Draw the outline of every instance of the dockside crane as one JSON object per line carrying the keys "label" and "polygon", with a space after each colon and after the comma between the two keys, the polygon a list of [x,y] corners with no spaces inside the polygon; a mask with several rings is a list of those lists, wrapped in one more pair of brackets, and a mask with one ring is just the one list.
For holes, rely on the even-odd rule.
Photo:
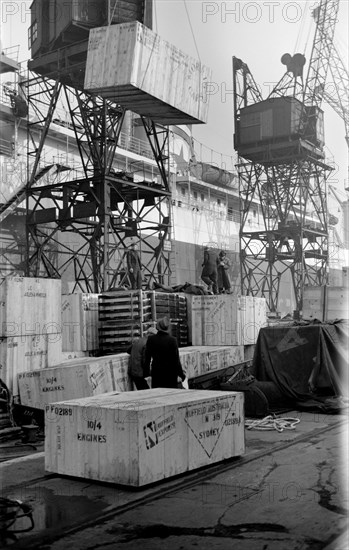
{"label": "dockside crane", "polygon": [[[18,274],[37,277],[53,277],[75,282],[71,291],[100,292],[123,283],[125,275],[124,259],[131,241],[137,243],[142,257],[145,284],[151,286],[160,259],[163,267],[162,277],[169,284],[171,274],[170,255],[169,237],[171,233],[171,194],[168,180],[169,128],[156,123],[147,116],[140,116],[138,122],[144,129],[145,138],[148,142],[148,166],[139,154],[125,167],[116,158],[116,152],[121,143],[121,132],[130,111],[115,101],[84,91],[84,81],[90,28],[138,21],[148,28],[152,26],[152,0],[132,1],[104,0],[93,2],[82,0],[45,2],[41,0],[34,0],[31,6],[31,24],[29,30],[29,41],[32,59],[28,63],[29,77],[20,84],[28,105],[27,136],[28,180],[7,203],[0,205],[1,222],[21,204],[26,203],[26,261],[17,265]],[[48,178],[44,157],[45,148],[50,149],[50,134],[57,119],[60,104],[64,106],[66,121],[79,161],[78,170],[71,170],[71,177],[67,179],[67,172],[72,167],[57,165],[56,177],[64,173],[65,177]],[[1,252],[5,256],[11,254],[8,249]]]}
{"label": "dockside crane", "polygon": [[[326,284],[328,279],[328,219],[326,193],[326,180],[332,168],[326,163],[324,151],[323,116],[321,105],[329,68],[331,61],[334,31],[339,7],[339,0],[322,0],[313,13],[316,23],[316,27],[307,77],[302,76],[306,60],[302,54],[284,54],[281,59],[286,68],[286,72],[265,101],[259,98],[258,89],[250,75],[249,81],[254,87],[254,94],[247,90],[242,67],[246,65],[240,60],[233,59],[235,146],[239,157],[238,168],[241,206],[240,249],[242,294],[265,297],[271,313],[278,314],[280,285],[292,283],[294,294],[295,318],[302,314],[303,288],[307,285],[314,286]],[[252,231],[247,224],[251,203],[259,203],[263,219],[263,230]],[[243,103],[240,98],[249,96],[253,101]]]}

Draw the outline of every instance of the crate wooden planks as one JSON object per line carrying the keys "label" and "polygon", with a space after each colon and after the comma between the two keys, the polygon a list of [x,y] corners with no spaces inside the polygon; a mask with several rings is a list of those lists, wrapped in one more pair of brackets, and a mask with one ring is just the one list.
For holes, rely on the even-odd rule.
{"label": "crate wooden planks", "polygon": [[19,395],[19,391],[17,377],[18,371],[24,371],[28,372],[53,366],[61,361],[61,334],[40,334],[38,335],[31,335],[8,337],[0,337],[0,377],[7,386],[16,400]]}
{"label": "crate wooden planks", "polygon": [[266,324],[266,304],[264,298],[248,297],[239,297],[231,295],[216,295],[194,296],[187,295],[187,300],[188,312],[189,342],[193,345],[209,345],[236,346],[254,344],[257,340],[259,329]]}
{"label": "crate wooden planks", "polygon": [[328,286],[326,289],[326,315],[325,320],[331,321],[337,319],[349,319],[349,289],[346,287],[332,287]]}
{"label": "crate wooden planks", "polygon": [[0,336],[17,336],[37,334],[52,334],[61,333],[61,280],[55,279],[32,278],[26,277],[7,277],[0,280]]}
{"label": "crate wooden planks", "polygon": [[21,404],[35,408],[44,409],[45,405],[57,401],[91,396],[109,392],[113,390],[123,392],[132,390],[132,385],[128,373],[128,360],[129,356],[125,353],[96,357],[77,358],[63,362],[53,367],[29,372],[19,372],[18,381]]}
{"label": "crate wooden planks", "polygon": [[324,320],[325,296],[325,286],[305,286],[303,293],[303,303],[302,314],[304,319],[312,320],[317,318],[320,322]]}
{"label": "crate wooden planks", "polygon": [[83,358],[70,360],[53,367],[29,372],[22,372],[18,374],[18,381],[21,404],[40,409],[44,409],[45,405],[56,401],[91,396],[112,391],[114,389],[111,368],[112,358],[110,356],[99,358]]}
{"label": "crate wooden planks", "polygon": [[238,392],[170,390],[158,389],[102,395],[87,399],[66,401],[50,405],[46,410],[45,469],[49,472],[133,486],[141,486],[226,459],[242,455],[245,449],[244,436],[244,415],[243,394]]}
{"label": "crate wooden planks", "polygon": [[132,383],[130,378],[128,374],[129,354],[127,353],[122,353],[114,355],[110,364],[112,377],[113,387],[114,390],[119,392],[132,391]]}
{"label": "crate wooden planks", "polygon": [[193,346],[212,345],[216,346],[219,345],[241,345],[242,341],[239,321],[238,306],[238,298],[231,295],[214,295],[196,296],[188,295],[187,298],[189,335],[189,341]]}
{"label": "crate wooden planks", "polygon": [[98,336],[98,294],[81,293],[63,295],[61,307],[62,315],[62,347],[63,351],[90,351],[99,349]]}
{"label": "crate wooden planks", "polygon": [[40,368],[44,368],[60,361],[62,345],[60,309],[61,291],[61,281],[57,279],[49,279],[22,277],[7,277],[0,280],[0,375],[17,401],[18,394],[17,374],[19,370],[29,371]]}
{"label": "crate wooden planks", "polygon": [[316,319],[323,321],[332,321],[336,319],[349,319],[349,291],[347,287],[315,286],[310,286],[304,288],[303,305],[303,318],[311,320]]}
{"label": "crate wooden planks", "polygon": [[244,346],[187,346],[189,347],[180,348],[179,351],[182,367],[188,379],[213,371],[222,369],[232,365],[238,364],[244,361]]}
{"label": "crate wooden planks", "polygon": [[243,345],[251,345],[256,343],[260,328],[266,325],[267,320],[266,311],[266,302],[265,298],[248,296],[242,296],[238,298],[239,316],[239,324],[241,332],[241,337]]}
{"label": "crate wooden planks", "polygon": [[152,30],[135,20],[134,22],[91,29],[89,39],[84,86],[85,90],[113,100],[130,110],[150,118],[155,122],[166,125],[181,124],[206,123],[208,114],[208,98],[204,86],[211,81],[211,70],[161,38]]}

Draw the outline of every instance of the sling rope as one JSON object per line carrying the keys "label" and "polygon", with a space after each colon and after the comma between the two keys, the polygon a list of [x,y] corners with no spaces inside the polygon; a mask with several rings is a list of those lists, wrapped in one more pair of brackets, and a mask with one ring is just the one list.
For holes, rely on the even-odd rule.
{"label": "sling rope", "polygon": [[300,419],[289,417],[282,417],[278,418],[274,415],[269,415],[260,420],[251,420],[247,419],[245,422],[245,427],[249,430],[258,430],[262,431],[271,430],[275,430],[279,432],[283,432],[285,430],[294,430],[296,426],[300,421]]}

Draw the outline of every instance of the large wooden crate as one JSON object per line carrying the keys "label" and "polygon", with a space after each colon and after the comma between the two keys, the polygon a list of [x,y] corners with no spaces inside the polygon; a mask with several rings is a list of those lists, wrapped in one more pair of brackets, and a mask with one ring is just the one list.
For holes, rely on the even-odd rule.
{"label": "large wooden crate", "polygon": [[70,294],[62,296],[62,347],[63,351],[90,351],[99,349],[98,336],[98,294],[77,293],[79,294]]}
{"label": "large wooden crate", "polygon": [[243,345],[251,345],[256,343],[260,328],[266,325],[267,321],[266,308],[266,302],[265,298],[248,296],[241,296],[238,301],[239,313],[239,324],[241,332],[241,340]]}
{"label": "large wooden crate", "polygon": [[193,378],[209,372],[219,370],[240,363],[244,360],[244,346],[189,346],[179,350],[182,367],[188,379]]}
{"label": "large wooden crate", "polygon": [[31,335],[11,337],[0,337],[0,377],[4,382],[12,393],[14,398],[18,398],[19,392],[17,377],[17,372],[22,371],[27,372],[46,368],[61,362],[61,334],[50,334],[48,335]]}
{"label": "large wooden crate", "polygon": [[90,31],[84,86],[85,90],[113,100],[125,107],[141,115],[148,116],[155,122],[167,125],[182,124],[206,123],[208,114],[208,98],[204,86],[211,81],[211,70],[158,36],[155,32],[135,20],[134,22],[96,28]]}
{"label": "large wooden crate", "polygon": [[0,336],[18,336],[38,334],[55,334],[61,332],[61,280],[53,279],[18,277],[8,277],[0,280]]}
{"label": "large wooden crate", "polygon": [[113,377],[111,367],[113,360],[111,355],[106,357],[75,359],[50,368],[29,372],[19,372],[18,377],[19,392],[21,404],[36,408],[43,409],[48,404],[56,401],[87,397],[109,392],[115,389],[113,385]]}
{"label": "large wooden crate", "polygon": [[194,346],[210,345],[215,346],[221,345],[226,346],[242,345],[241,329],[238,302],[238,297],[231,295],[213,295],[197,296],[187,295],[189,342]]}
{"label": "large wooden crate", "polygon": [[325,320],[331,321],[337,319],[349,319],[349,289],[346,287],[330,287],[329,285],[326,289],[326,307]]}
{"label": "large wooden crate", "polygon": [[244,415],[243,394],[238,392],[171,390],[158,389],[112,394],[86,399],[61,402],[47,407],[45,427],[45,469],[49,472],[133,486],[141,486],[243,454],[245,449],[244,440]]}
{"label": "large wooden crate", "polygon": [[325,311],[325,294],[326,286],[305,286],[303,292],[303,302],[302,315],[304,319],[309,320],[317,319],[320,321],[324,321]]}

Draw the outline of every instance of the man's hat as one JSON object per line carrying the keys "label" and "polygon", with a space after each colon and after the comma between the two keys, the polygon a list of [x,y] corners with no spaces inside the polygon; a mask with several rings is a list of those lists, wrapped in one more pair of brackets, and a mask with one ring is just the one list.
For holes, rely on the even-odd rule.
{"label": "man's hat", "polygon": [[158,331],[167,332],[168,332],[170,324],[168,319],[169,318],[165,317],[158,320],[157,323],[156,327]]}

